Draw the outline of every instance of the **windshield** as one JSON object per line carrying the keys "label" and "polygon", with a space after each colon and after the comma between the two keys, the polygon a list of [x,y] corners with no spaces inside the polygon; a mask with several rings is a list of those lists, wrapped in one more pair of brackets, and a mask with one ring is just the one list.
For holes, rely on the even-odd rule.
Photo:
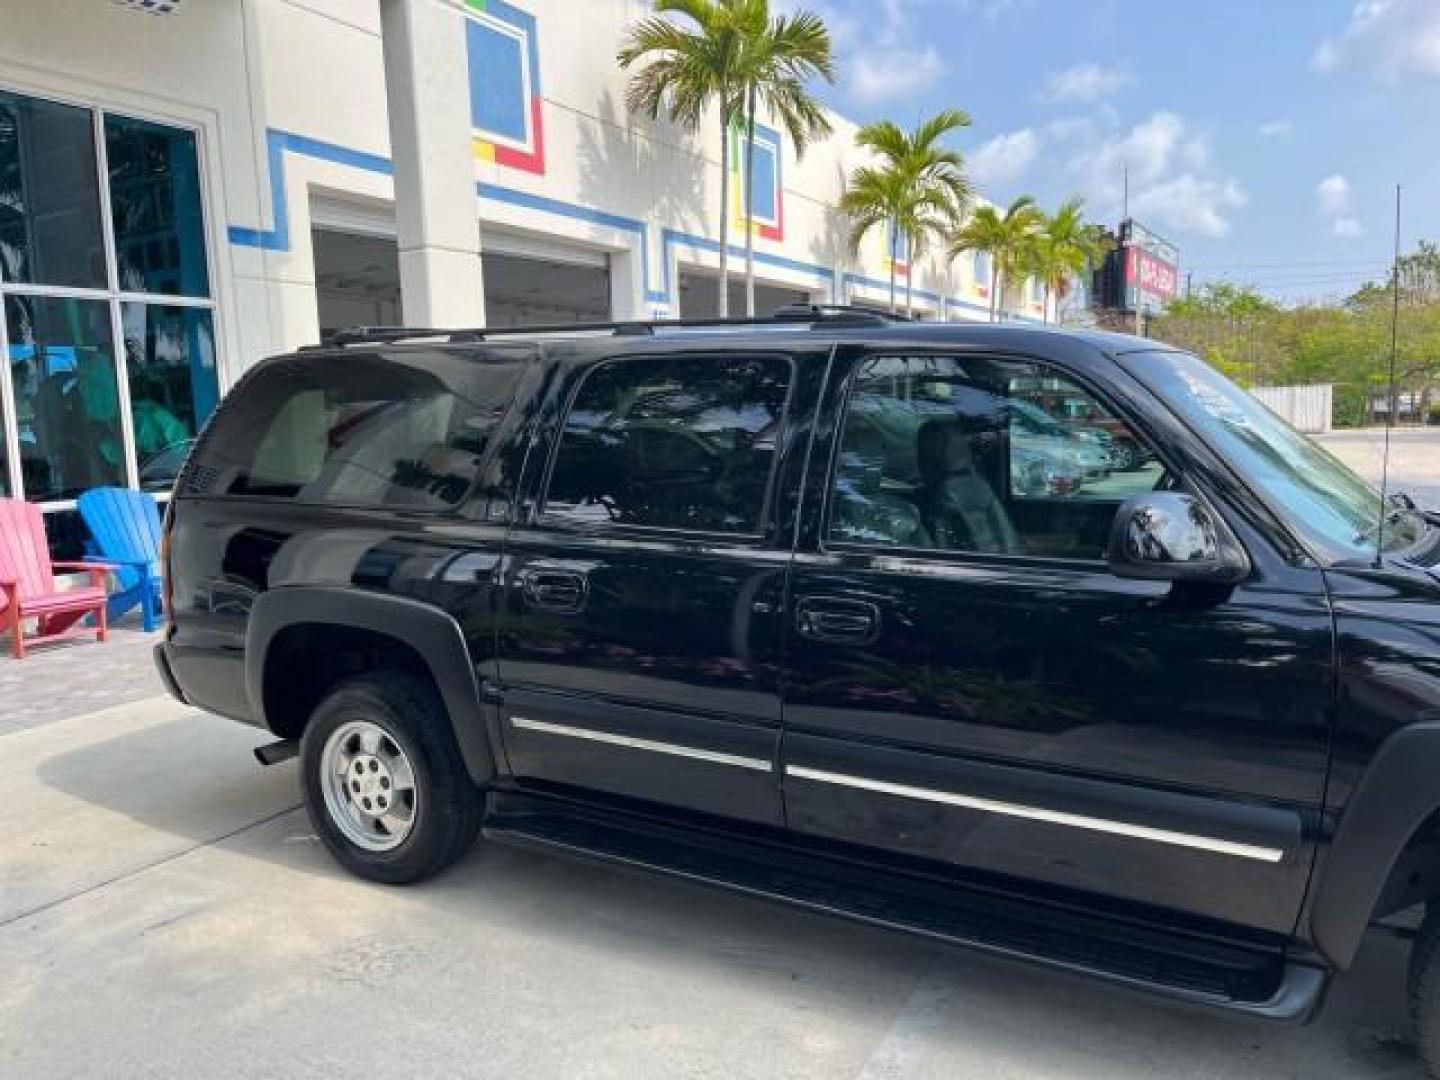
{"label": "windshield", "polygon": [[[1120,357],[1125,367],[1156,394],[1250,483],[1295,530],[1326,548],[1339,560],[1374,556],[1381,495],[1336,458],[1296,430],[1209,365],[1189,353],[1155,352]],[[1394,551],[1413,546],[1428,527],[1421,516],[1408,510],[1393,506],[1384,528],[1384,550]]]}

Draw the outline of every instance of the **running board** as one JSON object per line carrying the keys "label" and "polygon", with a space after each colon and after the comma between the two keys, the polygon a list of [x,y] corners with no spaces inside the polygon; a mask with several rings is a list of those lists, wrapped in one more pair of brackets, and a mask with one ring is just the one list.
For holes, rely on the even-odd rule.
{"label": "running board", "polygon": [[487,838],[509,845],[603,861],[702,883],[1073,973],[1185,1002],[1273,1020],[1305,1020],[1319,1008],[1328,976],[1317,968],[1287,962],[1278,953],[1242,947],[1079,913],[1063,907],[1036,904],[922,876],[867,868],[795,847],[754,842],[558,801],[553,810],[527,797],[516,805],[502,801],[483,831]]}

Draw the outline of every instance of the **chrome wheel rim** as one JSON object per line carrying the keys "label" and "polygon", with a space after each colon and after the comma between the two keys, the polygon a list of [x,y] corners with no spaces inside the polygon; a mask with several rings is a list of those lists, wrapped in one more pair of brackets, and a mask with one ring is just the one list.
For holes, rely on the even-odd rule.
{"label": "chrome wheel rim", "polygon": [[379,852],[391,850],[403,843],[413,828],[419,811],[419,795],[411,762],[396,741],[382,727],[366,720],[346,721],[329,736],[320,755],[321,785],[328,815],[347,840],[364,849]]}

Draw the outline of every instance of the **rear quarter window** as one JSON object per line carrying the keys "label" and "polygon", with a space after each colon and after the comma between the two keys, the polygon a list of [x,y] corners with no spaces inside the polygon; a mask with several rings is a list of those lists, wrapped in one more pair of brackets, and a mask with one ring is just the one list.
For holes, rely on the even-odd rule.
{"label": "rear quarter window", "polygon": [[526,362],[472,358],[458,351],[436,351],[302,356],[270,363],[242,383],[218,413],[198,448],[186,491],[214,495],[244,496],[320,504],[400,508],[439,512],[455,508],[474,490],[477,498],[507,505],[513,487],[496,444]]}

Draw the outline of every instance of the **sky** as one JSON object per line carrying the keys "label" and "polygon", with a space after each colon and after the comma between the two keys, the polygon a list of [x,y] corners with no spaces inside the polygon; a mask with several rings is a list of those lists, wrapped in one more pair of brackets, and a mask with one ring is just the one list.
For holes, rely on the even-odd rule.
{"label": "sky", "polygon": [[1440,241],[1440,0],[924,0],[776,0],[777,8],[805,7],[826,17],[840,64],[836,86],[819,88],[825,101],[858,123],[888,117],[908,127],[943,107],[963,107],[974,124],[953,139],[984,195],[1000,203],[1027,192],[1049,209],[1071,195],[1082,196],[1092,219],[1113,225],[1120,218],[1125,168],[1129,168],[1131,213],[1181,250],[1181,281],[1226,280],[1255,286],[1278,300],[1297,302],[1343,297],[1364,281],[1384,278],[1392,250],[1395,185],[1402,184],[1402,248],[1422,237]]}

